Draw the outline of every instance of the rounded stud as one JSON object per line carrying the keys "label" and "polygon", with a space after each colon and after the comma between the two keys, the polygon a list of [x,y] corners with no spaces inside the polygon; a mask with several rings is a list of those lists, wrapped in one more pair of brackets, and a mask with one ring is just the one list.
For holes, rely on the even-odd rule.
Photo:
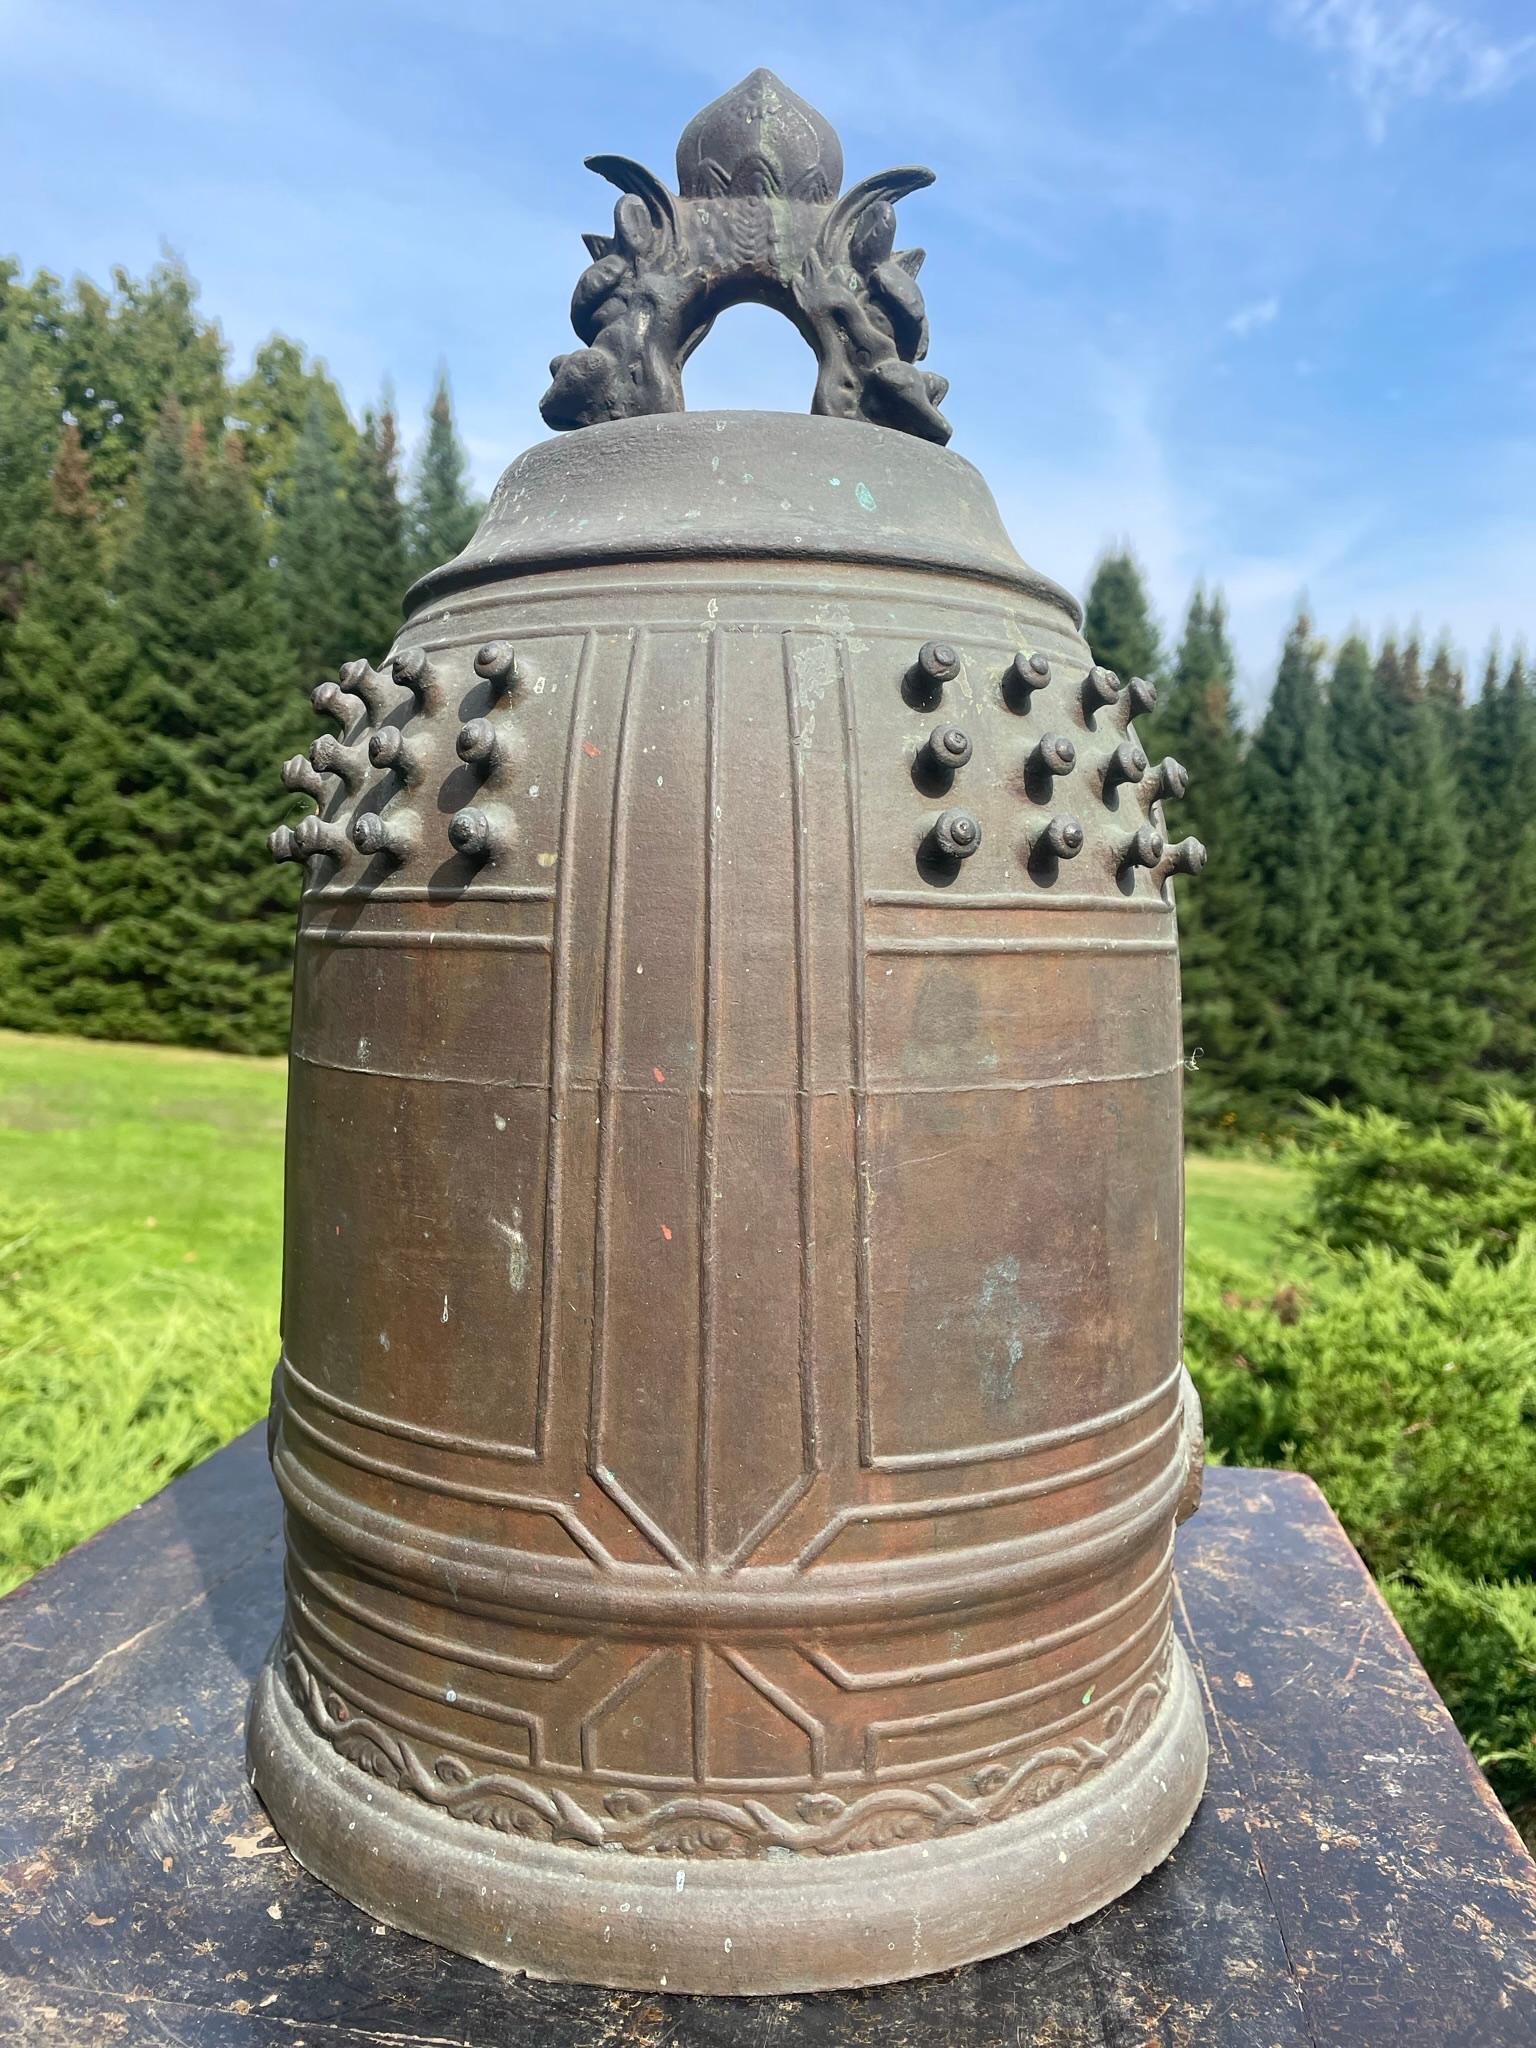
{"label": "rounded stud", "polygon": [[1158,701],[1158,694],[1155,684],[1145,678],[1133,676],[1127,686],[1126,695],[1131,717],[1149,716],[1155,711]]}
{"label": "rounded stud", "polygon": [[389,693],[384,676],[365,659],[357,658],[342,664],[338,672],[343,690],[361,700],[372,718],[378,719],[388,709]]}
{"label": "rounded stud", "polygon": [[322,775],[330,774],[339,777],[348,788],[355,788],[363,778],[361,751],[346,747],[333,735],[326,734],[319,737],[312,743],[308,758],[313,769]]}
{"label": "rounded stud", "polygon": [[297,754],[283,761],[280,773],[283,786],[292,793],[307,795],[319,803],[325,795],[325,784],[323,778],[305,755]]}
{"label": "rounded stud", "polygon": [[1084,677],[1083,692],[1084,702],[1091,709],[1111,706],[1118,701],[1120,690],[1120,680],[1114,672],[1100,665],[1094,665]]}
{"label": "rounded stud", "polygon": [[335,681],[327,680],[318,685],[311,693],[311,702],[318,715],[334,717],[344,731],[364,715],[365,707],[361,699],[342,690]]}
{"label": "rounded stud", "polygon": [[966,859],[979,850],[982,838],[980,821],[968,810],[953,808],[942,812],[930,832],[933,849],[944,858],[957,861]]}
{"label": "rounded stud", "polygon": [[1189,782],[1188,770],[1178,760],[1170,756],[1159,763],[1157,769],[1157,794],[1161,797],[1173,800],[1182,799],[1187,793]]}
{"label": "rounded stud", "polygon": [[1118,745],[1104,767],[1104,786],[1107,790],[1120,783],[1138,784],[1147,773],[1148,761],[1146,754],[1136,742],[1128,740]]}
{"label": "rounded stud", "polygon": [[1039,652],[1027,654],[1021,651],[1015,655],[1010,671],[1019,686],[1030,691],[1044,687],[1051,680],[1051,664],[1045,656]]}
{"label": "rounded stud", "polygon": [[419,647],[401,649],[391,660],[391,671],[396,684],[420,698],[425,695],[433,676],[432,665],[424,650]]}
{"label": "rounded stud", "polygon": [[440,679],[433,663],[421,647],[409,647],[399,651],[391,660],[390,669],[396,685],[414,696],[419,707],[434,708],[441,702],[443,693]]}
{"label": "rounded stud", "polygon": [[1075,766],[1077,755],[1074,743],[1068,738],[1047,733],[1037,742],[1030,759],[1048,774],[1055,777],[1067,775]]}
{"label": "rounded stud", "polygon": [[299,849],[295,832],[288,825],[281,825],[267,835],[266,844],[273,860],[279,862],[295,861],[302,858]]}
{"label": "rounded stud", "polygon": [[488,719],[476,718],[466,722],[460,729],[456,742],[456,750],[460,759],[466,763],[488,770],[496,764],[500,755],[500,744],[496,729]]}
{"label": "rounded stud", "polygon": [[383,855],[395,862],[402,860],[411,849],[414,839],[413,823],[404,817],[387,819],[376,813],[362,813],[354,818],[351,828],[351,837],[354,845],[366,856]]}
{"label": "rounded stud", "polygon": [[931,683],[942,683],[953,679],[960,673],[961,661],[958,651],[953,644],[946,641],[929,641],[922,646],[917,657],[917,668],[925,679]]}
{"label": "rounded stud", "polygon": [[1174,871],[1192,875],[1197,874],[1206,866],[1209,857],[1207,848],[1198,838],[1187,837],[1168,848],[1170,868]]}
{"label": "rounded stud", "polygon": [[1032,844],[1032,853],[1052,855],[1059,860],[1074,859],[1082,850],[1085,840],[1084,828],[1076,818],[1066,815],[1053,815],[1035,834]]}
{"label": "rounded stud", "polygon": [[1043,654],[1026,652],[1022,649],[1016,652],[1001,678],[1000,687],[1005,706],[1018,714],[1028,711],[1032,694],[1049,683],[1052,674],[1050,661]]}
{"label": "rounded stud", "polygon": [[300,821],[294,832],[294,838],[300,857],[307,859],[315,855],[323,854],[339,861],[346,857],[350,849],[346,834],[339,825],[321,820],[316,814],[311,814]]}
{"label": "rounded stud", "polygon": [[448,832],[450,842],[456,851],[467,859],[478,862],[486,860],[494,849],[495,836],[491,818],[483,808],[471,806],[459,810],[450,821]]}
{"label": "rounded stud", "polygon": [[419,749],[397,726],[383,726],[373,733],[368,740],[368,754],[371,765],[378,770],[395,770],[405,781],[413,783],[420,780],[423,770]]}
{"label": "rounded stud", "polygon": [[929,736],[925,750],[929,761],[935,768],[952,773],[965,766],[972,758],[973,748],[971,739],[962,728],[941,723],[935,726]]}
{"label": "rounded stud", "polygon": [[498,640],[481,645],[474,657],[473,664],[476,674],[499,691],[511,691],[521,680],[516,648],[510,641]]}
{"label": "rounded stud", "polygon": [[1142,825],[1124,844],[1121,854],[1121,868],[1135,866],[1153,869],[1162,861],[1166,849],[1163,836],[1151,825]]}

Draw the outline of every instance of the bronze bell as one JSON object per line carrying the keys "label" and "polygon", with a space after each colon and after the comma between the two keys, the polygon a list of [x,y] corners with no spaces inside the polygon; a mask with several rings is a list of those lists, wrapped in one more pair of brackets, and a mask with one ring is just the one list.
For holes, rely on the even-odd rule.
{"label": "bronze bell", "polygon": [[[1173,1527],[1199,1495],[1199,1407],[1181,1361],[1181,1089],[1174,873],[1204,859],[1163,836],[1164,795],[1130,728],[1136,697],[1089,658],[1076,601],[1016,555],[979,473],[948,451],[913,252],[895,252],[893,202],[930,174],[893,170],[839,195],[842,153],[827,123],[761,70],[689,124],[675,191],[625,158],[592,160],[624,193],[574,297],[583,349],[558,361],[544,414],[562,432],[514,461],[465,553],[420,581],[391,659],[351,665],[324,703],[344,729],[288,774],[320,807],[273,851],[305,864],[291,1058],[283,1355],[275,1386],[273,1466],[287,1506],[288,1613],[252,1710],[253,1780],[298,1859],[376,1917],[509,1969],[618,1986],[746,1993],[867,1984],[954,1966],[1042,1936],[1115,1898],[1170,1851],[1201,1795],[1207,1743],[1189,1666],[1170,1629]],[[680,365],[721,309],[747,298],[781,307],[817,350],[815,417],[682,411]]]}

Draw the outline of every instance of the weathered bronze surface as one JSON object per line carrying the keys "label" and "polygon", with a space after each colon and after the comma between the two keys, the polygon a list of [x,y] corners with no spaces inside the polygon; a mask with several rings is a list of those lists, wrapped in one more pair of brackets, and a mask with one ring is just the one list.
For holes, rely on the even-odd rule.
{"label": "weathered bronze surface", "polygon": [[[1090,1913],[1157,1863],[1184,1829],[1204,1783],[1205,1735],[1186,1662],[1170,1631],[1172,1526],[1199,1494],[1199,1409],[1179,1359],[1182,1201],[1177,953],[1170,875],[1201,865],[1198,842],[1166,843],[1161,806],[1183,776],[1148,769],[1130,722],[1151,694],[1091,666],[1073,599],[1017,557],[980,476],[909,411],[910,434],[881,430],[867,397],[808,416],[685,413],[636,309],[657,287],[639,256],[601,375],[558,366],[555,389],[626,393],[511,465],[470,548],[421,582],[390,660],[352,663],[316,699],[341,729],[283,772],[320,807],[272,850],[305,862],[291,1068],[283,1355],[273,1397],[273,1465],[288,1508],[288,1617],[252,1712],[254,1781],[299,1859],[379,1917],[510,1968],[627,1986],[747,1992],[873,1983],[990,1955]],[[827,125],[760,72],[686,131],[677,210],[750,255],[728,291],[815,246],[888,249],[881,180],[835,201],[841,158]]]}

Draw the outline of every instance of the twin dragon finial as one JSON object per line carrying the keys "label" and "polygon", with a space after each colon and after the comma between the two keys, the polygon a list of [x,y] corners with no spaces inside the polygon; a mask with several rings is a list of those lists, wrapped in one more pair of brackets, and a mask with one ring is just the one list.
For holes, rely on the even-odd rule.
{"label": "twin dragon finial", "polygon": [[938,408],[948,380],[917,367],[927,353],[929,325],[917,278],[924,251],[895,251],[895,201],[934,182],[931,170],[912,166],[876,173],[841,196],[842,150],[830,123],[767,70],[758,69],[691,120],[678,143],[676,194],[644,166],[620,155],[591,156],[586,163],[620,188],[612,235],[584,237],[593,261],[577,282],[571,321],[585,348],[555,359],[540,412],[555,430],[683,409],[682,367],[722,311],[749,300],[783,311],[812,347],[819,363],[812,412],[882,425],[944,445],[952,429]]}

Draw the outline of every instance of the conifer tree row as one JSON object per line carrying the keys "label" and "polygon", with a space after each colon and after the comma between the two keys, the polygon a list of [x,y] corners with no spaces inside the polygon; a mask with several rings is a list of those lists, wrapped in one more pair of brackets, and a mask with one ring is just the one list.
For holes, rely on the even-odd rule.
{"label": "conifer tree row", "polygon": [[[1233,698],[1234,669],[1220,594],[1195,590],[1172,662],[1142,669],[1161,689],[1157,713],[1140,728],[1153,761],[1175,758],[1189,773],[1178,826],[1206,840],[1213,858],[1196,886],[1179,889],[1188,1119],[1196,1136],[1279,1134],[1297,1121],[1308,1098],[1377,1108],[1426,1122],[1498,1084],[1536,1095],[1536,703],[1522,657],[1492,660],[1472,703],[1450,650],[1387,638],[1375,649],[1356,631],[1331,656],[1304,611],[1289,629],[1266,708],[1251,736],[1242,733]],[[1135,558],[1120,548],[1102,559],[1089,594],[1086,629],[1095,657],[1124,675],[1134,660],[1157,659],[1158,637]]]}
{"label": "conifer tree row", "polygon": [[[117,271],[107,291],[0,261],[0,1025],[275,1050],[285,1034],[294,875],[261,856],[261,837],[282,812],[275,766],[313,735],[306,695],[344,657],[385,653],[411,579],[462,549],[478,520],[445,373],[438,372],[409,482],[388,393],[354,417],[329,372],[292,340],[274,335],[233,384],[225,345],[182,268],[169,258],[142,280]],[[1173,829],[1207,841],[1212,863],[1180,896],[1188,1114],[1196,1135],[1283,1133],[1312,1097],[1429,1119],[1500,1084],[1536,1096],[1536,689],[1521,650],[1492,655],[1471,694],[1449,649],[1352,633],[1330,650],[1303,613],[1287,635],[1267,703],[1251,734],[1242,731],[1225,606],[1220,591],[1197,589],[1167,654],[1134,554],[1121,544],[1100,560],[1088,595],[1084,630],[1096,661],[1156,683],[1161,699],[1141,733],[1153,761],[1183,764],[1164,773]]]}
{"label": "conifer tree row", "polygon": [[244,381],[230,385],[225,344],[181,266],[169,258],[142,281],[116,271],[109,291],[0,263],[0,1025],[261,1051],[279,1050],[286,1036],[295,879],[266,858],[262,839],[284,809],[277,765],[314,736],[307,695],[326,672],[356,653],[381,658],[395,633],[409,576],[407,530],[425,568],[460,549],[479,520],[443,374],[437,378],[412,494],[402,499],[398,427],[387,395],[355,422],[327,369],[281,335],[264,344]]}

